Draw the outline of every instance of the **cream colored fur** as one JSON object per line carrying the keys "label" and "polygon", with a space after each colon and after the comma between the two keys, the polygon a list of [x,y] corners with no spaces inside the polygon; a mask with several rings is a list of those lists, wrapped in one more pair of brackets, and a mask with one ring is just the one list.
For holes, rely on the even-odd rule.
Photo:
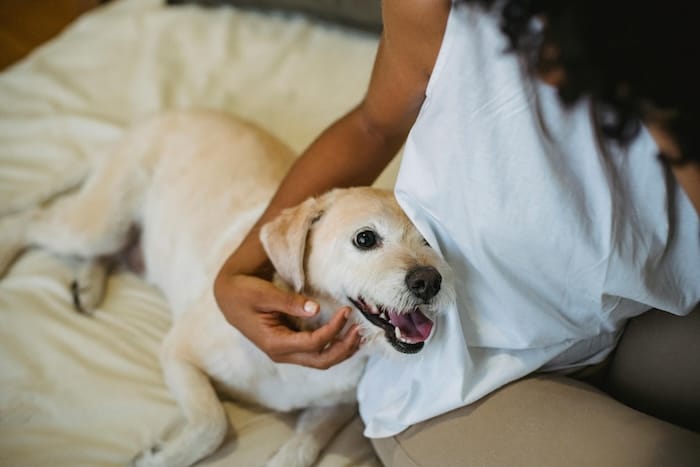
{"label": "cream colored fur", "polygon": [[[376,351],[398,356],[380,328],[372,324],[355,308],[347,325],[359,323],[364,342],[358,354],[326,371],[274,362],[225,321],[214,300],[212,286],[216,274],[227,255],[233,251],[261,213],[294,158],[290,150],[268,134],[244,122],[213,112],[180,112],[160,116],[132,130],[116,152],[92,173],[79,191],[60,198],[47,208],[25,211],[3,219],[0,228],[0,274],[23,248],[34,245],[62,255],[80,258],[74,291],[85,312],[99,305],[104,290],[105,266],[100,258],[118,252],[127,242],[132,224],[139,224],[147,279],[161,289],[173,313],[173,325],[162,346],[161,359],[166,382],[187,422],[176,436],[142,452],[132,461],[139,466],[189,466],[215,451],[227,433],[228,421],[213,385],[236,398],[281,411],[303,409],[293,436],[267,464],[287,467],[312,465],[324,446],[355,412],[355,390],[368,354]],[[390,193],[368,187],[334,191],[291,208],[263,228],[262,241],[285,285],[314,297],[321,305],[321,312],[304,326],[317,326],[352,298],[399,309],[418,309],[431,318],[452,295],[448,268],[407,219]],[[423,265],[433,266],[443,277],[442,289],[431,300],[417,301],[406,287],[406,272]],[[378,233],[382,243],[369,250],[361,250],[352,242],[358,232],[368,228]],[[56,181],[57,191],[69,182]]]}

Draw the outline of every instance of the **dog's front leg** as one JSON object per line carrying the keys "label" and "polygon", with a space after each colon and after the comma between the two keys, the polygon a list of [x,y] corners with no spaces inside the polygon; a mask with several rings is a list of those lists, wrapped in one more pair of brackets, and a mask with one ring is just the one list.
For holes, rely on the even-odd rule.
{"label": "dog's front leg", "polygon": [[286,441],[273,457],[267,462],[267,467],[307,467],[313,465],[321,452],[342,427],[356,414],[356,404],[345,404],[335,406],[310,408],[303,411],[300,415],[296,425],[293,437]]}
{"label": "dog's front leg", "polygon": [[191,465],[215,451],[221,444],[228,430],[228,420],[224,409],[216,394],[208,377],[200,369],[176,355],[169,354],[166,349],[162,362],[167,384],[186,418],[186,424],[174,438],[145,450],[134,459],[132,465],[140,467],[152,466],[167,467],[185,467]]}

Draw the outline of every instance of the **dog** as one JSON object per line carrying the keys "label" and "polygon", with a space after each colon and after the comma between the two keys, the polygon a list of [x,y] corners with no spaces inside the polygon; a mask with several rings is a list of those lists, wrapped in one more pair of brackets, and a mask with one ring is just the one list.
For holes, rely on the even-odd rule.
{"label": "dog", "polygon": [[449,267],[409,221],[390,192],[366,187],[336,189],[286,210],[261,229],[261,242],[276,270],[278,286],[311,296],[321,305],[319,313],[297,325],[317,328],[342,306],[353,307],[346,326],[359,325],[363,343],[352,357],[326,370],[274,362],[227,322],[216,305],[212,284],[225,258],[235,249],[258,218],[296,156],[285,145],[258,127],[228,115],[210,111],[180,111],[157,116],[131,130],[113,154],[96,167],[77,191],[59,197],[47,206],[28,209],[5,217],[1,232],[0,273],[25,247],[41,247],[63,256],[79,258],[73,290],[75,304],[88,313],[101,303],[108,269],[102,259],[118,253],[128,244],[133,225],[138,225],[146,279],[161,289],[172,312],[173,324],[162,345],[161,362],[167,385],[182,410],[186,423],[176,436],[135,456],[133,466],[189,466],[217,450],[228,431],[228,421],[216,391],[281,412],[302,409],[293,435],[268,462],[270,466],[310,466],[325,445],[356,411],[356,387],[369,354],[382,353],[388,358],[407,358],[420,351],[433,333],[435,315],[454,298]]}

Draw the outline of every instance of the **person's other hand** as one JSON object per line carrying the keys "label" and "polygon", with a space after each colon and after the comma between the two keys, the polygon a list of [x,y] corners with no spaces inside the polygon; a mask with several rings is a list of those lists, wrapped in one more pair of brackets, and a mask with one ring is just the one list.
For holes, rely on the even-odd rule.
{"label": "person's other hand", "polygon": [[291,363],[319,369],[326,369],[349,358],[359,348],[360,338],[357,326],[353,326],[343,336],[339,335],[345,325],[351,309],[346,306],[338,310],[328,323],[312,331],[298,331],[289,327],[286,315],[308,318],[314,316],[319,310],[318,304],[301,295],[282,291],[269,282],[254,276],[242,275],[228,276],[223,286],[228,289],[224,295],[217,292],[217,296],[225,295],[228,304],[218,304],[227,321],[236,328],[274,361],[280,363]]}

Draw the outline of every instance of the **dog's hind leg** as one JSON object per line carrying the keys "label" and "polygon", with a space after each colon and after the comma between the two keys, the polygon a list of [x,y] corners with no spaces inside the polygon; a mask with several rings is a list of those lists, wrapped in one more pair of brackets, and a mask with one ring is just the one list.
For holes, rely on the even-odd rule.
{"label": "dog's hind leg", "polygon": [[212,453],[221,445],[228,431],[229,425],[225,411],[207,375],[189,361],[177,348],[177,324],[167,337],[163,347],[162,364],[166,381],[171,393],[175,398],[186,419],[186,423],[177,435],[144,451],[132,460],[132,465],[140,467],[185,467],[191,465]]}
{"label": "dog's hind leg", "polygon": [[0,216],[4,216],[29,210],[59,195],[75,188],[81,184],[87,176],[88,169],[87,164],[79,167],[74,166],[68,167],[62,172],[53,177],[38,191],[22,192],[9,196],[0,201]]}
{"label": "dog's hind leg", "polygon": [[77,192],[61,197],[45,208],[36,209],[24,232],[26,245],[45,249],[55,254],[77,259],[78,265],[72,289],[77,308],[81,311],[90,312],[101,301],[107,276],[103,258],[117,255],[129,242],[132,227],[137,219],[148,184],[150,171],[143,166],[141,154],[129,151],[133,146],[128,139],[120,148],[102,163]]}
{"label": "dog's hind leg", "polygon": [[346,425],[356,412],[356,407],[353,403],[333,406],[307,408],[300,415],[295,428],[295,433],[292,438],[285,442],[275,455],[267,462],[267,467],[307,467],[313,465],[321,452],[342,427]]}
{"label": "dog's hind leg", "polygon": [[[35,208],[27,211],[5,216],[0,220],[0,278],[4,275],[17,257],[29,246],[33,245],[42,246],[48,246],[45,238],[56,241],[51,235],[60,232],[65,236],[71,235],[71,226],[57,221],[65,212],[56,212],[51,208],[45,209]],[[101,301],[104,293],[107,274],[107,266],[106,259],[102,257],[91,257],[87,255],[76,256],[72,262],[75,272],[75,278],[71,286],[75,308],[84,313],[91,313]],[[55,244],[51,248],[55,253],[63,254],[80,253],[80,251],[68,251]],[[53,219],[53,228],[47,228],[46,219]]]}
{"label": "dog's hind leg", "polygon": [[131,227],[136,221],[152,176],[162,152],[160,144],[162,122],[157,119],[129,132],[115,150],[97,165],[79,191],[62,197],[46,209],[40,210],[27,232],[29,244],[47,249],[58,254],[86,258],[91,258],[114,254],[126,245]]}
{"label": "dog's hind leg", "polygon": [[105,258],[116,254],[126,245],[134,216],[132,202],[122,194],[112,191],[110,186],[100,185],[99,173],[98,178],[94,178],[79,192],[65,196],[46,208],[35,213],[25,231],[25,241],[27,246],[33,246],[45,249],[55,254],[71,258],[74,269],[74,279],[71,285],[71,290],[76,307],[80,312],[91,313],[100,302],[106,286],[107,272]]}
{"label": "dog's hind leg", "polygon": [[19,255],[23,252],[27,245],[26,238],[26,233],[32,217],[32,212],[20,212],[22,213],[8,215],[0,218],[0,278],[4,275]]}
{"label": "dog's hind leg", "polygon": [[91,258],[114,254],[126,245],[130,229],[135,219],[138,202],[142,189],[133,181],[127,180],[131,175],[124,172],[110,173],[108,166],[93,176],[79,192],[62,197],[49,207],[38,211],[27,230],[27,241],[29,245],[41,247],[57,254],[82,258]]}

